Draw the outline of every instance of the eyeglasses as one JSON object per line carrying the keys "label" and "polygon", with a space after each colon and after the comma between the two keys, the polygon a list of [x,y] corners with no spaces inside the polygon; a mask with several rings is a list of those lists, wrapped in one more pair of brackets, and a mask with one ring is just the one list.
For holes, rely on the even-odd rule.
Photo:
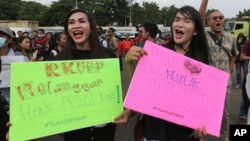
{"label": "eyeglasses", "polygon": [[217,21],[219,18],[219,20],[223,20],[224,18],[224,16],[216,16],[211,18],[215,21]]}

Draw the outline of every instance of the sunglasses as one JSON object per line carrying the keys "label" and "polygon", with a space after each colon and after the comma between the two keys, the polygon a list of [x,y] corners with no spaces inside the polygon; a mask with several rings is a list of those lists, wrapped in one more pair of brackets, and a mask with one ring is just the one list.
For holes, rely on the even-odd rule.
{"label": "sunglasses", "polygon": [[216,16],[211,18],[215,21],[217,21],[219,18],[219,20],[223,20],[224,18],[224,16]]}

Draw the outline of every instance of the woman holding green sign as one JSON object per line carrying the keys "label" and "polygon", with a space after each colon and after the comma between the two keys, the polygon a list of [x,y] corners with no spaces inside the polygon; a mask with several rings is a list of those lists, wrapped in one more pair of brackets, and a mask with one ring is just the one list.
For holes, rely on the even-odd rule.
{"label": "woman holding green sign", "polygon": [[[79,9],[70,12],[66,19],[65,26],[64,28],[67,39],[66,45],[63,51],[58,54],[55,60],[69,60],[90,59],[115,58],[114,52],[108,50],[101,46],[98,37],[98,31],[93,16],[86,12]],[[130,110],[126,110],[114,120],[114,123],[109,123],[101,125],[84,128],[64,133],[65,141],[88,141],[92,140],[99,141],[112,141],[114,140],[116,125],[115,123],[119,124],[120,123],[127,123],[128,119],[130,115]],[[100,116],[101,115],[96,115],[97,117]]]}

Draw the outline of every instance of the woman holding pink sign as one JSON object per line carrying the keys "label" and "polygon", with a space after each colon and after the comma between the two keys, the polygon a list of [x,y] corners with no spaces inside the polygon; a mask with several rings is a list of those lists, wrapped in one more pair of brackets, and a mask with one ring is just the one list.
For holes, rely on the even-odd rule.
{"label": "woman holding pink sign", "polygon": [[[171,29],[172,37],[169,43],[166,48],[206,64],[208,64],[208,48],[205,33],[203,22],[198,11],[190,6],[184,6],[178,10],[172,22]],[[143,115],[141,121],[143,129],[142,130],[142,134],[144,141],[196,141],[202,138],[206,138],[207,133],[206,132],[206,127],[201,127],[196,130],[173,123],[148,115]],[[129,71],[132,75],[135,69],[133,62],[139,60],[142,55],[147,55],[147,51],[142,48],[135,46],[133,46],[129,51],[125,57],[125,61],[127,64]],[[199,69],[195,68],[190,68],[189,62],[186,62],[187,67],[193,71],[199,72]]]}

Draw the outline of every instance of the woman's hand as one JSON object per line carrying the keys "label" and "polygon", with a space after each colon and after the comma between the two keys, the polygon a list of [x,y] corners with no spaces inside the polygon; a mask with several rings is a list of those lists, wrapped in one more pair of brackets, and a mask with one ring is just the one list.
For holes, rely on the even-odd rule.
{"label": "woman's hand", "polygon": [[114,119],[113,123],[120,124],[126,124],[129,120],[132,114],[132,111],[127,109],[126,108],[123,112]]}
{"label": "woman's hand", "polygon": [[202,139],[206,139],[207,136],[206,127],[203,126],[202,128],[199,128],[194,131],[191,135],[192,136],[196,137],[194,138]]}
{"label": "woman's hand", "polygon": [[128,52],[127,53],[125,57],[125,62],[128,63],[135,61],[138,61],[143,55],[147,55],[147,53],[143,48],[136,46],[132,46]]}
{"label": "woman's hand", "polygon": [[[7,141],[9,140],[9,132],[7,132],[6,135],[6,137],[5,137]],[[9,123],[8,121],[6,124],[7,127],[10,127],[11,125],[10,121]]]}

